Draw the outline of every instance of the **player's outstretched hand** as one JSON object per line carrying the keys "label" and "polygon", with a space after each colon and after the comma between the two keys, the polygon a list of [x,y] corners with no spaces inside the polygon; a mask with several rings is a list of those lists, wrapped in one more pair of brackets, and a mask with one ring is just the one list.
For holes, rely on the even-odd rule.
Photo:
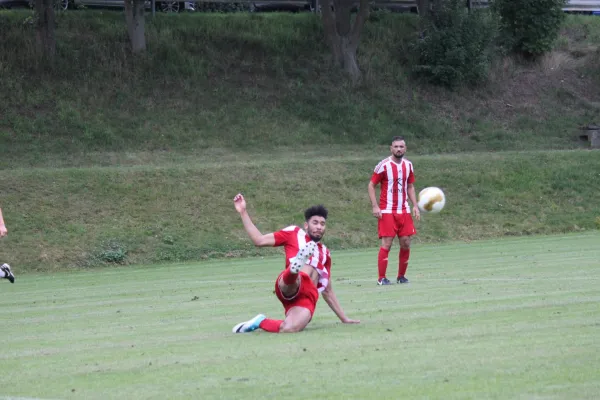
{"label": "player's outstretched hand", "polygon": [[359,324],[360,322],[360,320],[357,320],[349,319],[348,318],[342,321],[345,324]]}
{"label": "player's outstretched hand", "polygon": [[239,193],[233,199],[236,210],[240,213],[244,212],[246,209],[246,202],[242,194],[240,193]]}

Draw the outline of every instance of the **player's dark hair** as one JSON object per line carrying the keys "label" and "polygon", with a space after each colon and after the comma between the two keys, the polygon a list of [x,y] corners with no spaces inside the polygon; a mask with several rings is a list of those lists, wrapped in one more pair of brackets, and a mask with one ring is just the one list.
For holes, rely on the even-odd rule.
{"label": "player's dark hair", "polygon": [[391,143],[392,143],[396,141],[405,141],[405,140],[404,136],[394,136],[392,139]]}
{"label": "player's dark hair", "polygon": [[309,221],[313,216],[320,216],[324,218],[325,219],[327,219],[328,214],[328,210],[322,205],[315,205],[305,210],[304,217],[305,215],[305,221]]}

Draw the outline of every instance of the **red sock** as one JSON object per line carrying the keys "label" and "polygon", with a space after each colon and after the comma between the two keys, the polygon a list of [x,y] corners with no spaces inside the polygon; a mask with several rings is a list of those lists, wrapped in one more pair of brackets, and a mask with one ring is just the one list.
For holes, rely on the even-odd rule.
{"label": "red sock", "polygon": [[400,250],[399,257],[399,268],[398,277],[402,277],[405,276],[408,266],[408,262],[410,255],[410,249],[405,249],[401,248]]}
{"label": "red sock", "polygon": [[291,272],[289,268],[288,268],[282,273],[281,277],[283,281],[286,285],[290,285],[295,283],[297,281],[298,275]]}
{"label": "red sock", "polygon": [[378,256],[378,267],[379,279],[386,277],[386,273],[388,262],[389,250],[382,248],[380,248]]}
{"label": "red sock", "polygon": [[281,325],[283,322],[283,320],[264,319],[260,324],[259,327],[267,332],[278,333]]}

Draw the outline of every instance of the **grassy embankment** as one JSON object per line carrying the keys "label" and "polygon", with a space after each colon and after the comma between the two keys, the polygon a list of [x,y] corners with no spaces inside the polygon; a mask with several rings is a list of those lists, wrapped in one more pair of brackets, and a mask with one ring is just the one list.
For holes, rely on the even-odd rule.
{"label": "grassy embankment", "polygon": [[[60,13],[57,26],[58,58],[54,70],[43,72],[36,66],[33,27],[25,22],[30,12],[1,12],[0,19],[0,201],[10,233],[0,248],[0,258],[19,266],[20,271],[94,265],[114,259],[129,263],[147,263],[253,254],[230,201],[239,190],[246,194],[259,227],[266,231],[300,221],[302,209],[313,202],[323,202],[332,210],[328,242],[333,249],[376,246],[375,225],[366,196],[366,184],[373,166],[388,153],[386,145],[393,133],[408,136],[410,158],[415,162],[419,188],[429,185],[442,186],[448,195],[448,207],[442,215],[428,216],[420,225],[417,243],[472,239],[599,228],[600,156],[578,140],[579,127],[599,120],[600,80],[596,75],[600,34],[600,18],[569,17],[555,51],[535,65],[521,65],[509,59],[496,62],[487,86],[450,92],[415,82],[407,71],[406,52],[415,36],[416,19],[409,15],[376,14],[371,18],[361,43],[360,60],[367,82],[360,88],[350,88],[330,67],[318,20],[312,15],[160,15],[147,23],[149,54],[136,60],[127,55],[125,27],[121,13],[84,11]],[[306,180],[306,172],[318,172],[319,179]]]}

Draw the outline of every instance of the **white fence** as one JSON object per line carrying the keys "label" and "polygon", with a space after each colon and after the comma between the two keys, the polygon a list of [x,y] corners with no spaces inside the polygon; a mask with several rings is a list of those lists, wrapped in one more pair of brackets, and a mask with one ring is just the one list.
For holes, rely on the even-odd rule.
{"label": "white fence", "polygon": [[[569,0],[563,9],[563,11],[568,12],[600,12],[600,1],[594,0]],[[487,0],[471,0],[472,7],[488,7],[489,1]]]}

